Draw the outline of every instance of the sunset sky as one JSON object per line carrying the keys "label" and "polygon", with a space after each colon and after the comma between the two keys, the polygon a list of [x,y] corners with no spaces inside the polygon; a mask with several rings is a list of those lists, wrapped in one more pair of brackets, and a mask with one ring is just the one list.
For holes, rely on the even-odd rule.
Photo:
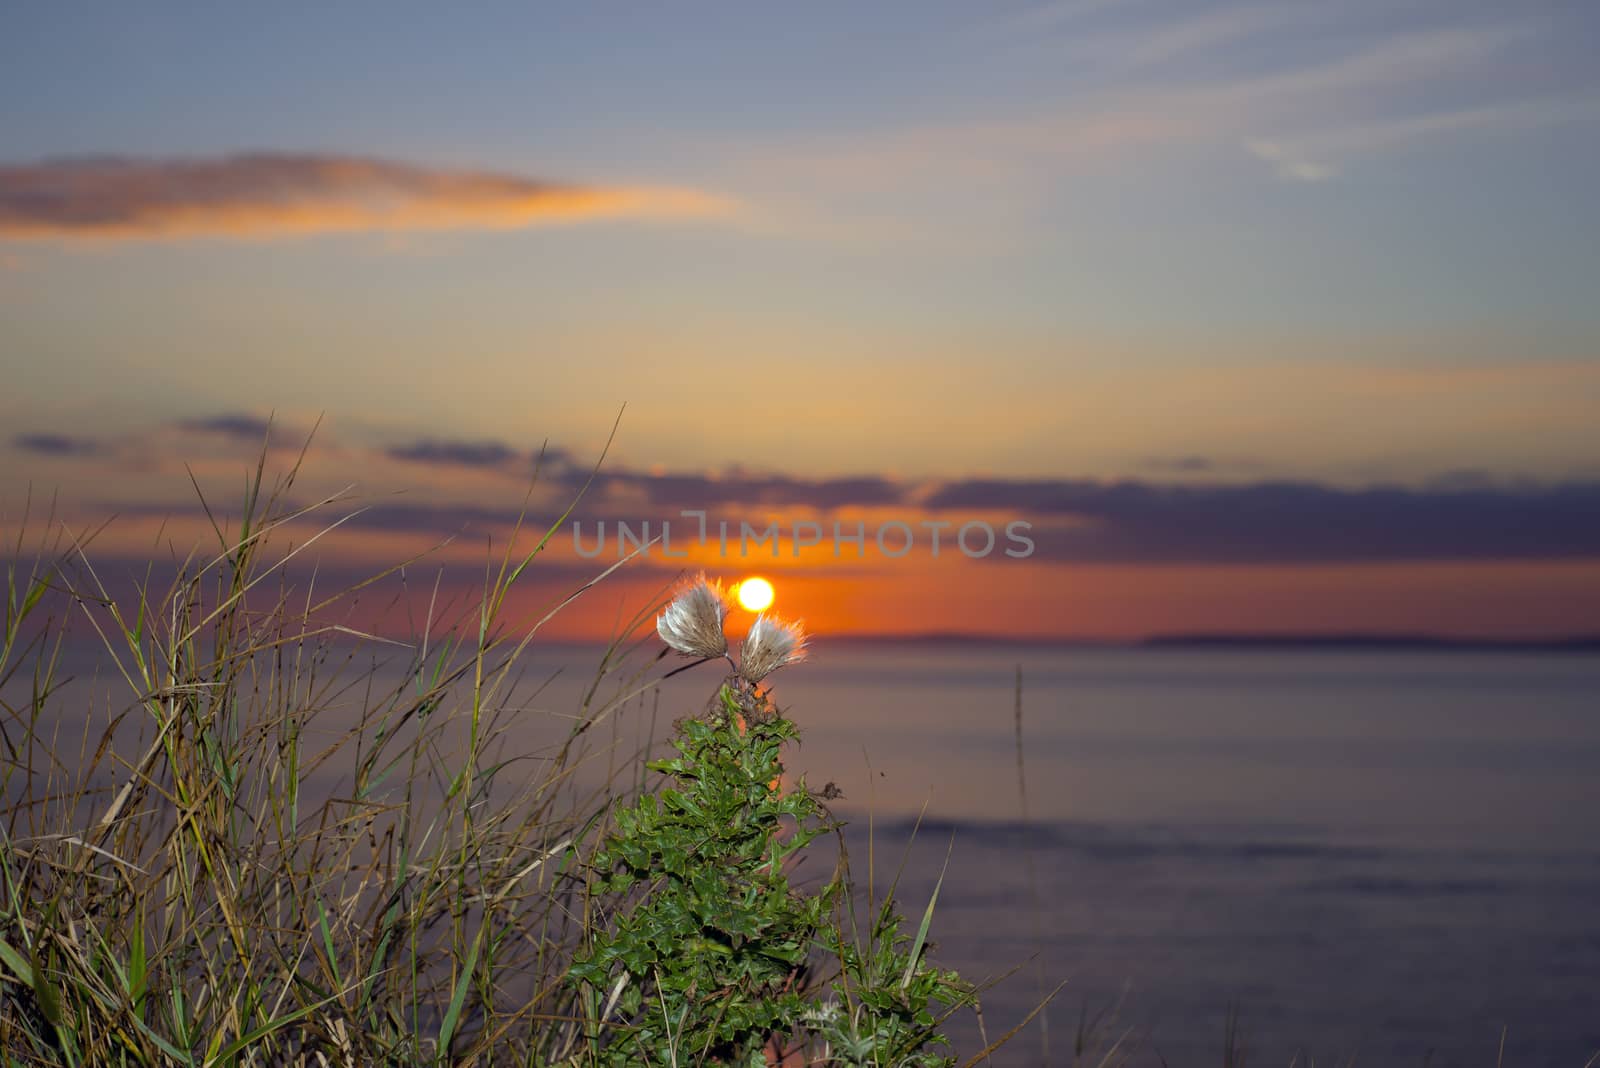
{"label": "sunset sky", "polygon": [[[325,582],[349,581],[450,539],[419,567],[465,597],[521,510],[537,450],[547,449],[530,514],[548,523],[580,489],[626,404],[612,448],[575,516],[688,533],[682,510],[785,531],[779,554],[721,557],[715,545],[634,560],[562,618],[561,634],[602,636],[685,568],[773,577],[781,611],[823,632],[1129,638],[1167,632],[1369,632],[1531,637],[1600,632],[1600,69],[1600,9],[1586,2],[1062,0],[1042,3],[637,7],[571,5],[25,5],[6,14],[0,45],[0,521],[12,531],[27,499],[81,532],[116,514],[91,551],[114,574],[187,550],[207,529],[186,470],[227,511],[273,420],[271,468],[282,469],[317,427],[294,502],[351,489],[321,520],[367,509],[318,545]],[[524,595],[531,614],[617,558],[582,558],[564,529]],[[929,550],[929,524],[989,523],[1001,544],[982,559]],[[793,553],[789,531],[866,528],[866,552],[824,544]],[[890,556],[872,540],[885,523],[915,532],[912,551]],[[1028,522],[1033,554],[1005,557],[1004,526]]]}

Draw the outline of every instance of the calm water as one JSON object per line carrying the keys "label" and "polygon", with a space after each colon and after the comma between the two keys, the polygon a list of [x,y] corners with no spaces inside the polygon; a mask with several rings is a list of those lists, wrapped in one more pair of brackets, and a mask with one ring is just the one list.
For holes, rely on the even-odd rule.
{"label": "calm water", "polygon": [[[925,895],[953,831],[954,851],[937,918],[942,961],[977,976],[1030,962],[987,999],[990,1033],[1002,1032],[1030,1006],[1040,980],[1069,982],[1049,1014],[1050,1063],[1067,1063],[1081,1016],[1102,1014],[1102,1036],[1138,1035],[1137,1063],[1219,1064],[1228,1009],[1237,1006],[1253,1064],[1321,1063],[1432,1064],[1494,1064],[1504,1027],[1507,1064],[1584,1066],[1600,1041],[1600,657],[1329,652],[960,650],[903,647],[828,651],[781,682],[782,698],[810,729],[801,763],[840,782],[863,822],[868,799],[876,810],[880,868],[925,798],[931,812],[911,853],[913,893]],[[1024,668],[1024,753],[1031,821],[1019,819],[1012,671]],[[1000,1063],[1044,1063],[1037,1029]]]}
{"label": "calm water", "polygon": [[[870,823],[880,879],[893,875],[915,814],[928,807],[903,880],[907,912],[919,915],[951,841],[952,856],[935,923],[939,961],[975,978],[1024,967],[985,998],[989,1034],[1007,1031],[1049,986],[1069,981],[1048,1015],[1049,1058],[1037,1025],[994,1060],[999,1065],[1068,1064],[1081,1017],[1098,1018],[1103,1041],[1128,1033],[1134,1064],[1220,1064],[1229,1008],[1237,1007],[1252,1064],[1412,1063],[1494,1065],[1504,1027],[1507,1065],[1584,1065],[1600,1044],[1600,657],[1573,655],[1042,649],[823,645],[812,662],[778,675],[778,699],[806,731],[791,770],[842,787],[858,875],[864,871]],[[595,742],[624,752],[665,734],[673,717],[702,708],[719,677],[709,664],[667,683],[659,704],[632,703]],[[555,647],[530,651],[528,696],[520,707],[536,744],[540,710],[569,714],[598,654],[591,649]],[[1018,788],[1013,672],[1022,665],[1026,821]],[[970,1018],[956,1028],[963,1055],[980,1047]]]}

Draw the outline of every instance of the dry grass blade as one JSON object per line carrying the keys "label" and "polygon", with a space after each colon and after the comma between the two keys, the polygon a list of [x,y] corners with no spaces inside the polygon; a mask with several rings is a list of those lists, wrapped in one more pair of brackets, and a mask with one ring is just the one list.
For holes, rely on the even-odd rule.
{"label": "dry grass blade", "polygon": [[1063,980],[1017,1024],[998,1039],[991,1043],[973,1057],[964,1062],[963,1068],[973,1068],[1009,1042],[1029,1024],[1059,993],[1066,986],[1066,980]]}

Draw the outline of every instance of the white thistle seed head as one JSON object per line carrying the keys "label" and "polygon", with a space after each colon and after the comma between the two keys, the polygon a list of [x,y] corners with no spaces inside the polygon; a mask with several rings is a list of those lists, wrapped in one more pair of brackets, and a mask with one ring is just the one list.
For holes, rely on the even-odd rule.
{"label": "white thistle seed head", "polygon": [[725,656],[728,648],[723,626],[727,610],[727,600],[720,583],[709,580],[702,574],[681,589],[657,620],[657,632],[666,644],[684,656],[713,658]]}
{"label": "white thistle seed head", "polygon": [[789,664],[805,659],[807,639],[801,625],[762,615],[753,622],[743,642],[740,658],[739,674],[752,685],[759,683],[774,671]]}

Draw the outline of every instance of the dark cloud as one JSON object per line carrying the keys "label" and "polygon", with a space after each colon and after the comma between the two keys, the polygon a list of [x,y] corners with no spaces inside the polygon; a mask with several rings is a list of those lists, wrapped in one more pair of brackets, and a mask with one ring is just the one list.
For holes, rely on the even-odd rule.
{"label": "dark cloud", "polygon": [[[580,512],[588,525],[601,516],[619,516],[635,522],[677,520],[682,509],[706,510],[709,520],[780,514],[786,508],[829,510],[862,506],[899,507],[912,519],[925,510],[958,521],[962,512],[1031,521],[1040,558],[1089,562],[1192,562],[1269,563],[1407,560],[1600,558],[1600,481],[1552,485],[1495,485],[1453,477],[1438,486],[1347,489],[1311,483],[1263,482],[1234,485],[1165,484],[1132,480],[970,480],[943,483],[919,501],[909,486],[879,477],[820,480],[741,474],[720,477],[613,471],[597,478],[597,487],[627,488],[641,501],[636,509],[590,496]],[[382,505],[360,518],[363,525],[438,533],[508,528],[518,518],[515,509],[403,505]],[[586,478],[588,470],[568,465],[557,476],[572,490]],[[541,528],[555,517],[541,514],[526,521]]]}
{"label": "dark cloud", "polygon": [[1233,486],[1166,486],[1134,481],[1048,480],[1025,481],[975,480],[945,484],[926,504],[934,510],[1006,512],[1040,523],[1033,534],[1043,556],[1082,561],[1267,563],[1405,560],[1600,558],[1600,482],[1531,487],[1454,489],[1380,487],[1344,489],[1306,483],[1272,482]]}
{"label": "dark cloud", "polygon": [[390,458],[402,461],[436,465],[487,468],[501,467],[524,455],[500,442],[422,439],[413,442],[388,448],[385,452]]}
{"label": "dark cloud", "polygon": [[922,503],[932,510],[954,509],[977,510],[1008,509],[1025,509],[1035,513],[1062,510],[1059,503],[1070,495],[1091,492],[1101,484],[1091,480],[1030,480],[975,479],[944,483]]}
{"label": "dark cloud", "polygon": [[[1555,484],[1505,481],[1481,470],[1455,470],[1414,486],[1374,485],[1354,488],[1290,481],[1194,481],[1214,458],[1178,457],[1189,470],[1168,479],[978,479],[913,483],[876,475],[816,479],[735,469],[716,475],[608,466],[600,471],[575,515],[590,524],[601,519],[658,525],[686,510],[704,510],[708,520],[792,520],[785,511],[830,513],[852,508],[879,508],[913,524],[923,517],[1030,521],[1038,558],[1062,561],[1144,563],[1329,563],[1362,561],[1600,559],[1600,478]],[[351,528],[446,535],[481,532],[503,535],[517,520],[516,496],[499,505],[436,507],[425,499],[385,500],[358,517]],[[530,475],[536,452],[498,441],[419,437],[384,450],[394,461]],[[544,529],[589,479],[592,468],[559,447],[545,449],[537,513],[526,518],[528,528]],[[268,420],[245,413],[226,413],[182,422],[183,429],[259,442],[268,431]],[[40,455],[91,456],[106,448],[94,439],[33,432],[12,438],[14,448]]]}
{"label": "dark cloud", "polygon": [[209,158],[82,157],[0,167],[0,237],[150,237],[197,235],[243,237],[262,235],[391,229],[513,228],[545,223],[609,217],[706,215],[727,210],[725,202],[695,191],[642,187],[596,187],[500,173],[436,168],[358,156],[261,152]]}
{"label": "dark cloud", "polygon": [[213,416],[180,421],[177,425],[182,430],[198,433],[209,433],[237,439],[258,442],[265,440],[272,430],[283,431],[282,427],[269,419],[242,413],[226,413]]}
{"label": "dark cloud", "polygon": [[45,456],[72,457],[85,457],[101,455],[108,451],[107,446],[97,439],[48,433],[26,433],[15,435],[11,440],[12,446],[19,450]]}

